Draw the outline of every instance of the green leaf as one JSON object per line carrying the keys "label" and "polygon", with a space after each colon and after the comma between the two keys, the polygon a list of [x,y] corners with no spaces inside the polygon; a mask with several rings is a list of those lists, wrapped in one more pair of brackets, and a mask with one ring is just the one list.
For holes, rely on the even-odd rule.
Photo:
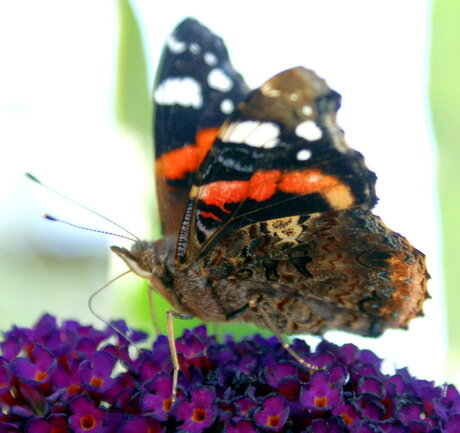
{"label": "green leaf", "polygon": [[143,135],[151,135],[152,105],[150,95],[150,84],[148,81],[147,66],[140,28],[131,4],[129,0],[118,0],[119,22],[119,49],[116,88],[116,116],[118,121],[125,127]]}
{"label": "green leaf", "polygon": [[440,214],[443,230],[443,265],[448,326],[449,358],[449,372],[458,374],[460,367],[460,323],[458,309],[460,302],[460,291],[458,287],[460,279],[460,229],[459,231],[460,212],[458,188],[460,184],[460,147],[459,143],[460,131],[460,82],[459,78],[460,62],[459,50],[460,44],[460,33],[459,29],[460,15],[460,3],[456,0],[434,0],[432,12],[432,31],[430,69],[430,98],[433,124],[438,146],[438,179],[441,210]]}

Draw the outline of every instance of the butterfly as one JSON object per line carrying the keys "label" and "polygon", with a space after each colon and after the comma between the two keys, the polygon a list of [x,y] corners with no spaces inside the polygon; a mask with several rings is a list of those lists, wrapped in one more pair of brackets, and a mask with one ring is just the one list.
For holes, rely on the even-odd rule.
{"label": "butterfly", "polygon": [[278,74],[252,91],[231,64],[223,41],[194,19],[189,18],[180,23],[165,43],[154,90],[154,126],[156,182],[163,238],[154,242],[136,241],[131,249],[111,247],[135,273],[150,281],[151,287],[169,301],[178,317],[197,317],[206,322],[244,321],[283,334],[309,333],[318,335],[333,328],[375,338],[388,328],[406,328],[412,318],[422,315],[422,306],[428,296],[426,284],[428,279],[424,256],[401,235],[389,229],[372,211],[377,201],[375,190],[376,175],[366,167],[362,154],[349,147],[335,118],[341,102],[340,95],[312,70],[297,66]]}

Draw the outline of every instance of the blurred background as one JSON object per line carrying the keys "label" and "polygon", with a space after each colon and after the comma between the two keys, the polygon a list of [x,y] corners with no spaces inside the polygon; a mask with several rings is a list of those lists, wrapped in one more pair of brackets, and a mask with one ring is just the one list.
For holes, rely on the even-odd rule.
{"label": "blurred background", "polygon": [[[429,288],[432,299],[425,304],[426,318],[413,320],[409,331],[389,331],[378,341],[330,332],[325,337],[340,343],[349,342],[372,349],[387,360],[387,368],[408,366],[411,372],[425,379],[460,383],[460,321],[458,317],[460,268],[457,263],[460,248],[459,147],[460,83],[458,77],[460,3],[444,0],[369,1],[361,0],[285,1],[276,8],[265,2],[232,1],[225,10],[213,2],[172,1],[162,5],[146,0],[118,0],[104,2],[47,0],[40,2],[20,0],[0,3],[0,46],[2,61],[0,72],[0,294],[0,330],[15,324],[32,325],[44,312],[89,323],[100,323],[88,310],[89,296],[126,268],[110,254],[109,245],[130,246],[126,240],[80,230],[39,218],[43,211],[77,224],[124,234],[121,230],[30,182],[23,175],[27,170],[57,190],[110,218],[142,238],[154,239],[160,237],[154,192],[153,153],[151,134],[151,96],[153,80],[164,40],[180,20],[193,15],[225,40],[234,65],[254,88],[279,71],[301,64],[314,70],[344,97],[338,120],[350,145],[364,153],[369,167],[378,174],[377,190],[380,201],[375,211],[389,227],[407,237],[413,245],[425,253],[431,277]],[[152,330],[145,283],[129,274],[96,297],[93,306],[105,319],[124,317],[131,326]],[[163,321],[165,305],[155,297],[157,316]],[[231,329],[237,334],[256,332],[255,328],[238,326]],[[177,332],[196,323],[176,321]]]}

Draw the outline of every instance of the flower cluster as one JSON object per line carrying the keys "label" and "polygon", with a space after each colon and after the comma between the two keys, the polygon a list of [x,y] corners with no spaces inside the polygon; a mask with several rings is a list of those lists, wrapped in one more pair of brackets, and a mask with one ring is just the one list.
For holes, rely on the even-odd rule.
{"label": "flower cluster", "polygon": [[41,433],[94,432],[152,433],[163,432],[215,432],[234,433],[269,432],[354,433],[460,432],[460,395],[453,386],[437,387],[431,382],[415,379],[404,369],[387,376],[380,371],[381,360],[372,353],[349,344],[339,347],[323,340],[313,353],[303,341],[295,340],[292,347],[298,354],[321,369],[309,371],[292,359],[275,338],[266,339],[258,336],[238,342],[229,337],[221,344],[202,327],[187,332],[176,342],[180,363],[180,374],[177,400],[172,404],[172,367],[167,337],[159,336],[151,350],[141,349],[133,356],[130,341],[139,342],[147,338],[143,332],[129,330],[122,320],[115,324],[126,336],[114,332],[111,327],[102,332],[70,320],[59,326],[51,315],[45,315],[31,330],[17,327],[6,333],[0,345],[2,355],[0,359],[0,433],[13,432]]}

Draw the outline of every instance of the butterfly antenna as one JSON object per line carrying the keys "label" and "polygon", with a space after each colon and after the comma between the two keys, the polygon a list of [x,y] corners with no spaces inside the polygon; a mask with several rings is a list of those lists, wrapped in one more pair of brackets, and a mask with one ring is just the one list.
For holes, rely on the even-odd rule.
{"label": "butterfly antenna", "polygon": [[139,356],[140,351],[135,341],[133,340],[114,324],[110,322],[105,319],[95,310],[93,306],[93,302],[96,296],[113,283],[126,275],[132,271],[130,269],[114,278],[108,282],[96,291],[89,297],[88,301],[88,305],[89,309],[94,316],[106,325],[114,330],[118,334],[124,337],[136,350]]}
{"label": "butterfly antenna", "polygon": [[[62,198],[86,210],[99,217],[116,226],[127,233],[138,242],[140,242],[139,238],[131,232],[117,223],[101,214],[74,200],[68,197],[51,187],[43,183],[36,177],[30,173],[26,172],[25,176],[32,181],[40,185],[46,189],[56,194]],[[62,222],[72,226],[74,226],[73,224],[58,220],[53,217],[44,216],[48,219]],[[97,230],[93,230],[92,231],[104,233],[112,234],[114,233],[105,232]],[[92,230],[87,228],[79,227],[86,230]],[[124,237],[120,235],[116,235],[116,236]],[[133,239],[127,238],[131,240]]]}
{"label": "butterfly antenna", "polygon": [[133,242],[140,242],[138,238],[134,239],[126,236],[111,232],[97,229],[90,228],[75,224],[55,217],[48,214],[43,214],[42,217],[46,219],[54,222],[58,222],[76,228],[93,232],[114,236],[129,240]]}

